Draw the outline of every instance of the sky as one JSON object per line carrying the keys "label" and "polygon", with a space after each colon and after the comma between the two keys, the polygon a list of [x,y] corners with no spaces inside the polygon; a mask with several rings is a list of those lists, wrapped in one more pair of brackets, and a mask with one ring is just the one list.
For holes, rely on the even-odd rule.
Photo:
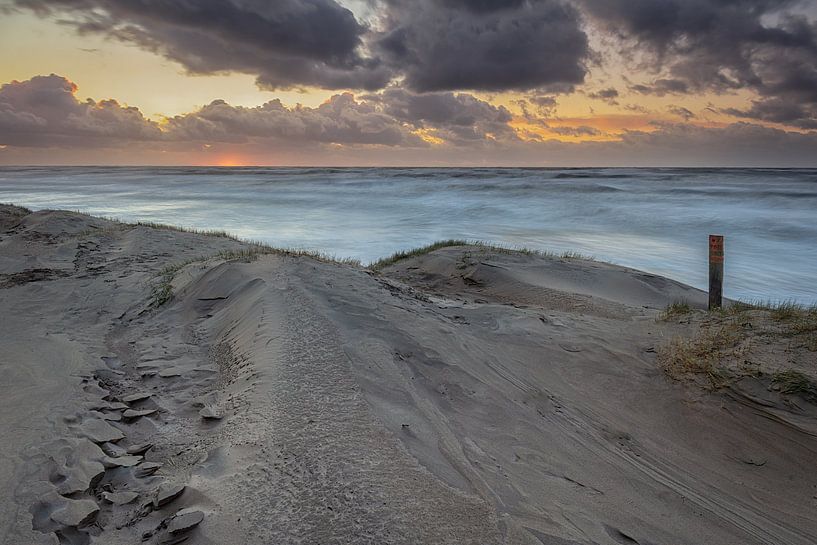
{"label": "sky", "polygon": [[0,0],[0,165],[174,165],[497,166],[817,166],[817,0]]}

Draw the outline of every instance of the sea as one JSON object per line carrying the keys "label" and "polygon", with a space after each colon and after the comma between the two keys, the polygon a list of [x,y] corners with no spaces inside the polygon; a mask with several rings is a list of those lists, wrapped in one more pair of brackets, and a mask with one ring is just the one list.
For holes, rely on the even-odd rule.
{"label": "sea", "polygon": [[706,290],[708,279],[708,234],[725,236],[725,296],[750,301],[789,301],[817,305],[817,169],[808,169],[544,168],[404,168],[116,167],[4,167],[0,169],[0,202],[13,203],[35,209],[68,209],[129,221],[151,221],[201,229],[217,229],[276,246],[311,250],[368,263],[401,250],[422,246],[443,239],[463,239],[560,253],[572,252],[662,275]]}

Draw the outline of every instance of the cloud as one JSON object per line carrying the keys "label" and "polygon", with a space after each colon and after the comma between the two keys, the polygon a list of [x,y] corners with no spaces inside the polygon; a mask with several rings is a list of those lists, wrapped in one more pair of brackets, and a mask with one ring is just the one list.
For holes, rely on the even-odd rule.
{"label": "cloud", "polygon": [[336,95],[316,108],[298,106],[288,109],[277,99],[255,108],[232,106],[223,101],[215,101],[197,111],[169,119],[165,128],[168,139],[191,141],[245,142],[255,139],[276,139],[289,144],[295,143],[427,147],[428,143],[420,134],[432,136],[436,141],[452,145],[476,145],[499,139],[512,140],[516,138],[515,133],[508,124],[512,117],[509,111],[501,106],[494,106],[469,94],[435,93],[418,95],[399,88],[391,88],[379,93],[356,97],[350,93]]}
{"label": "cloud", "polygon": [[817,158],[814,152],[817,148],[817,131],[805,134],[785,131],[748,123],[737,123],[721,128],[711,128],[679,123],[659,125],[659,130],[651,133],[634,131],[624,135],[620,146],[649,158],[648,163],[674,165],[695,164],[717,166],[778,166],[787,167],[817,165]]}
{"label": "cloud", "polygon": [[670,113],[677,116],[682,118],[687,121],[696,117],[696,115],[690,110],[684,107],[675,105],[670,105],[667,109]]}
{"label": "cloud", "polygon": [[657,79],[648,85],[642,84],[631,85],[630,90],[634,91],[641,94],[651,94],[663,97],[668,94],[687,94],[690,90],[689,84],[682,80],[676,79]]}
{"label": "cloud", "polygon": [[382,0],[382,14],[385,28],[372,44],[373,50],[404,75],[404,85],[415,91],[532,89],[551,86],[564,87],[582,83],[585,76],[584,62],[589,53],[587,38],[581,27],[580,15],[573,7],[557,0],[519,0],[499,1],[477,0]]}
{"label": "cloud", "polygon": [[465,93],[433,93],[417,94],[398,88],[390,88],[379,94],[365,97],[370,103],[379,105],[384,113],[400,121],[421,129],[429,129],[434,131],[434,136],[453,143],[464,144],[487,139],[515,139],[515,133],[508,124],[512,119],[511,113],[503,106],[496,106]]}
{"label": "cloud", "polygon": [[454,145],[479,145],[482,141],[515,140],[515,133],[508,124],[513,117],[504,106],[495,106],[466,93],[434,93],[418,95],[396,87],[357,98],[351,93],[336,94],[318,107],[286,107],[277,99],[256,107],[233,106],[222,100],[216,100],[198,110],[169,118],[159,123],[146,119],[137,108],[121,106],[114,100],[80,102],[76,95],[78,86],[65,78],[53,75],[35,77],[27,81],[10,83],[0,87],[0,145],[76,147],[93,145],[102,148],[111,148],[137,142],[176,147],[218,142],[242,144],[264,140],[282,146],[339,144],[348,145],[428,147],[421,131],[427,131],[438,141]]}
{"label": "cloud", "polygon": [[601,134],[599,130],[593,127],[584,125],[575,127],[563,126],[549,127],[549,130],[554,133],[564,136],[580,137],[581,136],[595,136]]}
{"label": "cloud", "polygon": [[286,88],[309,85],[333,89],[348,88],[378,89],[384,86],[393,75],[375,59],[362,54],[362,39],[368,28],[358,22],[352,12],[333,0],[227,0],[223,1],[151,0],[15,0],[16,6],[33,10],[41,14],[57,15],[81,33],[95,33],[140,46],[179,63],[191,72],[205,74],[228,71],[256,74],[259,85],[270,88]]}
{"label": "cloud", "polygon": [[53,74],[48,76],[38,76],[23,82],[14,81],[0,86],[0,144],[10,146],[54,146],[71,147],[115,145],[121,143],[150,141],[161,137],[161,132],[157,124],[143,117],[137,108],[123,106],[113,99],[96,102],[90,99],[83,102],[76,99],[77,85],[64,78]]}
{"label": "cloud", "polygon": [[754,100],[750,108],[723,108],[721,112],[737,117],[791,125],[806,129],[817,129],[817,109],[815,105],[792,102],[787,100],[772,98],[774,99]]}
{"label": "cloud", "polygon": [[760,95],[756,113],[764,109],[773,109],[782,101],[803,105],[800,117],[787,120],[792,125],[805,126],[817,119],[817,24],[813,7],[810,12],[799,10],[805,2],[790,0],[578,0],[599,29],[618,36],[639,52],[651,56],[653,70],[661,75],[651,83],[631,86],[635,92],[662,95],[711,91],[722,93],[742,89],[750,90]]}
{"label": "cloud", "polygon": [[588,93],[587,96],[592,99],[601,100],[606,102],[612,105],[617,105],[618,103],[616,99],[619,97],[619,92],[614,88],[607,88],[594,92]]}
{"label": "cloud", "polygon": [[255,139],[271,139],[291,145],[296,143],[395,146],[423,146],[427,144],[399,120],[384,113],[369,103],[356,101],[351,93],[332,96],[327,102],[315,108],[300,107],[286,108],[278,99],[253,108],[230,105],[223,101],[218,100],[192,113],[174,117],[168,120],[165,128],[168,139],[182,141],[221,142],[248,142]]}
{"label": "cloud", "polygon": [[384,89],[390,82],[403,80],[414,91],[531,89],[550,86],[559,91],[569,90],[585,78],[584,60],[590,54],[578,11],[561,0],[372,0],[368,3],[371,21],[364,23],[337,0],[162,0],[11,0],[16,7],[59,18],[61,22],[72,26],[81,34],[99,34],[149,50],[181,64],[192,74],[235,72],[254,74],[260,87],[275,89],[313,86],[330,89]]}
{"label": "cloud", "polygon": [[544,96],[529,96],[527,100],[536,107],[537,112],[542,116],[547,117],[552,116],[558,105],[558,103],[555,97],[546,95]]}
{"label": "cloud", "polygon": [[[154,164],[206,162],[215,149],[228,149],[260,165],[285,156],[289,164],[612,165],[691,165],[817,166],[817,131],[806,133],[789,132],[742,122],[721,128],[708,128],[685,123],[653,123],[654,130],[624,131],[618,141],[565,143],[540,137],[521,139],[511,125],[513,116],[503,106],[496,106],[467,93],[414,93],[397,87],[365,95],[337,94],[318,107],[286,106],[276,99],[256,107],[233,106],[219,99],[199,109],[158,123],[145,118],[136,107],[123,106],[114,100],[78,100],[76,85],[61,76],[51,75],[0,85],[0,163],[131,163]],[[601,134],[598,128],[578,122],[573,126],[548,127],[549,134],[580,138]],[[678,106],[675,115],[689,115]],[[554,102],[541,100],[546,107]]]}

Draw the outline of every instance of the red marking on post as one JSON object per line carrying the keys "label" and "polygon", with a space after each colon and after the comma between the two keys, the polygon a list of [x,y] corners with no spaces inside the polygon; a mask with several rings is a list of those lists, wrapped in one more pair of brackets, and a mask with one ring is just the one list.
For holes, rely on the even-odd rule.
{"label": "red marking on post", "polygon": [[724,246],[723,241],[724,237],[719,235],[710,235],[709,240],[709,244],[710,250],[709,255],[709,259],[711,263],[724,263]]}

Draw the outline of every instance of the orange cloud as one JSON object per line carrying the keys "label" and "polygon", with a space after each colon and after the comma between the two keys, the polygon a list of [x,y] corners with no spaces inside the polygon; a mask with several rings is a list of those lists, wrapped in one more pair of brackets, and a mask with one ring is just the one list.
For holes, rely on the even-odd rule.
{"label": "orange cloud", "polygon": [[[628,131],[636,131],[650,133],[660,130],[662,125],[677,121],[670,118],[659,118],[653,115],[633,114],[602,114],[589,117],[565,117],[536,120],[531,120],[524,117],[515,117],[510,124],[521,138],[532,141],[543,140],[557,140],[567,142],[608,142],[621,140],[621,136]],[[724,127],[726,123],[706,121],[693,124],[699,127],[713,128]]]}

